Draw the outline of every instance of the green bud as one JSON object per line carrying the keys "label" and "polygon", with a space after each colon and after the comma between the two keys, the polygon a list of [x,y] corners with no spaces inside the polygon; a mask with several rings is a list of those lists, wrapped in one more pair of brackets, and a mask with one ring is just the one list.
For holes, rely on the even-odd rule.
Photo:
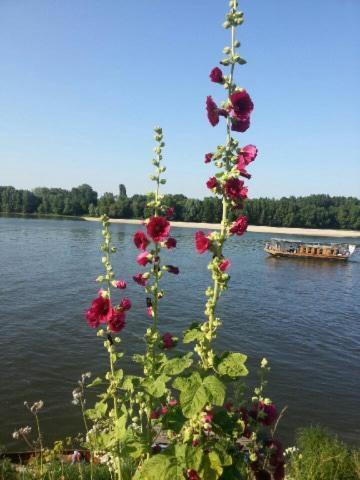
{"label": "green bud", "polygon": [[241,44],[239,40],[235,40],[234,45],[235,49],[236,48],[240,47]]}
{"label": "green bud", "polygon": [[223,52],[225,54],[230,54],[231,52],[231,48],[229,46],[225,46],[227,47],[224,47]]}
{"label": "green bud", "polygon": [[229,21],[225,21],[222,26],[223,26],[224,29],[228,29],[232,26],[231,25]]}
{"label": "green bud", "polygon": [[220,64],[224,66],[228,66],[230,64],[230,60],[227,58],[225,58],[221,60],[220,63]]}
{"label": "green bud", "polygon": [[160,184],[165,185],[166,183],[166,179],[161,179],[160,182]]}
{"label": "green bud", "polygon": [[117,248],[113,246],[112,248],[111,246],[111,251],[112,253],[116,253],[117,252]]}
{"label": "green bud", "polygon": [[158,126],[154,127],[154,132],[160,135],[161,133],[162,135],[162,128]]}

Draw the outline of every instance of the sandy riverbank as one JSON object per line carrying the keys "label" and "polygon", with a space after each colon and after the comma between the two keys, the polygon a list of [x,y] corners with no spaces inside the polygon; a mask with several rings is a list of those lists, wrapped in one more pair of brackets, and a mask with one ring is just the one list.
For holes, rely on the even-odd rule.
{"label": "sandy riverbank", "polygon": [[[251,226],[247,227],[249,232],[260,233],[269,233],[275,235],[283,234],[290,235],[325,237],[330,237],[343,238],[347,237],[360,238],[360,231],[344,230],[318,229],[293,228],[281,227],[257,226]],[[174,227],[201,229],[210,229],[212,230],[220,228],[220,224],[201,223],[189,222],[180,222],[172,221],[171,224]],[[110,219],[110,223],[141,225],[142,221],[133,219]],[[98,218],[90,217],[83,217],[84,220],[91,221],[98,221]]]}

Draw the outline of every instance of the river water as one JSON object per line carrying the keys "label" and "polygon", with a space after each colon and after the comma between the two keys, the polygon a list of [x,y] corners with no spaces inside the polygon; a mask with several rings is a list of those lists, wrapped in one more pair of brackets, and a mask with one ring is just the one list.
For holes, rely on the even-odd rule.
{"label": "river water", "polygon": [[[322,424],[350,443],[360,444],[360,369],[359,365],[360,335],[360,255],[356,254],[347,262],[277,259],[268,257],[262,250],[270,235],[249,233],[241,238],[230,240],[226,255],[232,259],[230,290],[222,296],[220,309],[223,325],[216,348],[236,350],[247,354],[249,367],[253,372],[263,356],[267,357],[272,368],[269,378],[269,395],[279,408],[288,407],[278,431],[287,444],[292,444],[296,428],[312,424]],[[99,244],[101,240],[99,224],[76,220],[13,218],[0,218],[0,443],[12,449],[20,448],[11,439],[11,431],[32,421],[23,405],[24,401],[45,400],[45,407],[41,417],[45,439],[48,443],[81,430],[81,420],[78,409],[71,404],[71,393],[81,373],[89,370],[100,375],[108,365],[101,342],[87,325],[83,313],[98,290],[94,280],[101,271]],[[191,322],[203,319],[204,290],[208,284],[207,255],[200,256],[193,250],[193,229],[173,228],[173,235],[178,239],[178,249],[167,252],[168,263],[179,266],[181,275],[168,275],[165,297],[161,304],[161,324],[163,330],[179,334]],[[113,241],[120,249],[113,262],[118,277],[130,280],[126,294],[132,299],[133,307],[127,318],[127,325],[122,335],[124,348],[129,356],[143,347],[142,335],[149,322],[144,306],[144,291],[129,279],[142,268],[134,262],[137,252],[130,238],[137,227],[130,225],[112,225]]]}

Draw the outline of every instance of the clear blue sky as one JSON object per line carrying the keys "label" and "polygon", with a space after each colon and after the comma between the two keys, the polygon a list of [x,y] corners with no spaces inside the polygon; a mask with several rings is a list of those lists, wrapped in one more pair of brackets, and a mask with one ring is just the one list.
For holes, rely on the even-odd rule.
{"label": "clear blue sky", "polygon": [[[166,138],[167,191],[200,197],[207,193],[204,185],[213,170],[203,163],[203,155],[224,139],[224,129],[220,126],[213,128],[208,124],[204,109],[205,95],[212,94],[216,100],[222,99],[223,89],[208,80],[209,71],[221,58],[222,49],[228,42],[228,34],[221,27],[228,0],[35,0],[0,0],[0,184],[30,189],[39,186],[57,186],[68,188],[87,182],[100,192],[116,191],[119,183],[125,183],[129,194],[147,192],[151,187],[148,177],[153,144],[152,127],[158,124],[163,126]],[[243,142],[257,144],[260,153],[252,168],[250,196],[282,196],[318,193],[360,196],[360,0],[244,0],[239,3],[245,12],[245,23],[239,30],[242,45],[241,53],[249,63],[238,69],[238,82],[249,91],[255,104],[251,128],[243,136]]]}

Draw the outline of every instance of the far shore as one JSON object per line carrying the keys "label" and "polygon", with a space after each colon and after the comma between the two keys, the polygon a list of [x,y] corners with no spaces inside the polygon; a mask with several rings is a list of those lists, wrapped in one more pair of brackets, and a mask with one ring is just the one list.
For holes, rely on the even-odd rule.
{"label": "far shore", "polygon": [[[356,238],[360,238],[360,231],[348,230],[320,229],[293,228],[283,227],[257,226],[249,225],[247,231],[257,233],[267,233],[276,235],[281,234],[306,236],[346,238],[351,237]],[[190,228],[197,229],[220,229],[220,224],[185,222],[171,221],[172,227]],[[141,225],[144,221],[136,219],[110,219],[110,223],[137,225]],[[87,221],[99,221],[99,218],[91,217],[81,217]]]}

